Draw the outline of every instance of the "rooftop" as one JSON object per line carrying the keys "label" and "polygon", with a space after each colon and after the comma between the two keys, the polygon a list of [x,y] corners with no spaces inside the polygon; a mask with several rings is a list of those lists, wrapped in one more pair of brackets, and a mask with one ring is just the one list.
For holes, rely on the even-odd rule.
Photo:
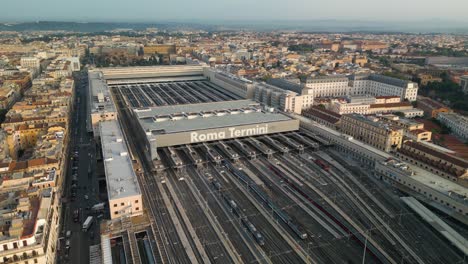
{"label": "rooftop", "polygon": [[128,151],[125,143],[123,140],[123,135],[120,126],[116,120],[99,122],[101,140],[105,171],[109,200],[124,198],[141,194],[140,187],[135,173],[133,168],[132,161],[128,155]]}
{"label": "rooftop", "polygon": [[355,75],[351,76],[352,81],[353,80],[369,80],[387,84],[400,87],[405,88],[411,83],[415,85],[417,88],[416,84],[408,80],[404,80],[392,77],[376,74],[358,74],[360,75]]}
{"label": "rooftop", "polygon": [[[100,111],[105,112],[111,112],[116,111],[111,97],[109,88],[99,72],[91,72],[90,70],[89,74],[90,100],[90,109],[91,113],[95,113]],[[99,100],[98,97],[101,97],[105,100]]]}
{"label": "rooftop", "polygon": [[387,131],[394,130],[400,130],[400,128],[399,127],[380,120],[379,120],[374,116],[365,116],[360,114],[356,114],[354,113],[352,114],[347,114],[342,116],[345,117],[349,117],[356,120],[366,123],[375,127],[381,128],[385,128]]}
{"label": "rooftop", "polygon": [[441,152],[440,150],[436,150],[434,149],[417,142],[407,141],[403,144],[423,152],[427,153],[431,155],[439,158],[442,160],[444,160],[456,165],[464,168],[468,168],[468,161],[455,157],[446,153]]}
{"label": "rooftop", "polygon": [[[465,198],[468,194],[467,188],[464,187],[450,180],[441,177],[417,166],[405,163],[392,157],[381,163],[385,165],[393,168],[397,170],[404,171],[408,172],[408,176],[426,186],[440,193],[450,197],[463,203]],[[451,195],[456,194],[458,195]]]}
{"label": "rooftop", "polygon": [[[261,109],[260,104],[250,100],[237,100],[233,101],[228,101],[179,105],[174,105],[146,108],[134,109],[135,114],[139,119],[141,125],[145,131],[151,131],[158,134],[173,133],[199,130],[226,127],[291,120],[292,119],[278,112],[266,112]],[[183,120],[183,122],[175,122],[179,120]]]}
{"label": "rooftop", "polygon": [[274,78],[270,78],[272,79],[267,80],[267,83],[281,88],[287,90],[295,92],[299,94],[303,93],[302,92],[302,86],[300,85],[284,79]]}

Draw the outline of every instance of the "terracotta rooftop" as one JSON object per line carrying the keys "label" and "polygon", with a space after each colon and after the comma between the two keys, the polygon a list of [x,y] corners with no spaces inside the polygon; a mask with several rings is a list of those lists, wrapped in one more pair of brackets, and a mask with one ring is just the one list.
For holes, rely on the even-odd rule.
{"label": "terracotta rooftop", "polygon": [[327,122],[334,124],[338,123],[340,121],[341,115],[338,114],[334,112],[318,107],[313,107],[304,111],[303,110],[303,115],[307,117],[309,117],[313,116],[321,119]]}
{"label": "terracotta rooftop", "polygon": [[422,98],[417,100],[418,104],[421,104],[426,105],[432,108],[448,108],[447,106],[441,103],[429,98]]}
{"label": "terracotta rooftop", "polygon": [[18,170],[23,170],[31,167],[40,166],[48,164],[52,164],[58,162],[56,159],[46,158],[36,158],[38,159],[33,159],[26,161],[12,161],[9,165],[9,170],[10,172]]}
{"label": "terracotta rooftop", "polygon": [[398,96],[377,96],[374,98],[379,99],[388,99],[397,98],[401,98]]}
{"label": "terracotta rooftop", "polygon": [[379,104],[372,104],[371,103],[370,108],[388,108],[397,107],[412,106],[411,103],[407,102],[399,102],[401,103],[397,103]]}
{"label": "terracotta rooftop", "polygon": [[464,168],[468,168],[468,161],[461,159],[455,157],[446,153],[441,152],[425,146],[419,143],[410,141],[406,141],[404,144],[421,151],[429,154],[440,159]]}
{"label": "terracotta rooftop", "polygon": [[428,132],[430,131],[423,129],[416,129],[409,132],[412,134],[418,134]]}

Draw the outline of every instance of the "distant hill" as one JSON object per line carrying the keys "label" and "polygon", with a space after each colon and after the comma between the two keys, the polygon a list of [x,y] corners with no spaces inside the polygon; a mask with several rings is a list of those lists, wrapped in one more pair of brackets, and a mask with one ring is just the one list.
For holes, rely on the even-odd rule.
{"label": "distant hill", "polygon": [[96,22],[85,23],[73,22],[64,22],[42,21],[36,22],[12,23],[4,23],[0,24],[0,31],[62,31],[85,32],[100,32],[113,30],[118,29],[128,29],[141,30],[152,27],[156,27],[162,29],[166,28],[170,25],[166,24],[160,24],[138,23],[118,23]]}
{"label": "distant hill", "polygon": [[468,26],[466,23],[445,21],[438,21],[390,22],[347,20],[324,20],[270,21],[247,21],[249,20],[239,21],[201,20],[181,20],[173,22],[139,23],[97,22],[82,23],[76,22],[43,21],[18,23],[0,23],[0,31],[64,31],[81,32],[85,33],[109,31],[117,29],[126,29],[141,30],[154,27],[161,29],[171,30],[184,29],[200,29],[208,31],[239,30],[250,30],[265,31],[288,30],[307,32],[370,32],[374,33],[387,32],[422,33],[455,33],[464,34],[468,33]]}

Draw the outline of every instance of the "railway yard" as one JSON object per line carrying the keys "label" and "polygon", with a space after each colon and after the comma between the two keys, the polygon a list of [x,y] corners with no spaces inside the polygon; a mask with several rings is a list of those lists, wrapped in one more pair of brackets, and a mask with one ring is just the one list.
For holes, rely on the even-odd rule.
{"label": "railway yard", "polygon": [[[228,85],[235,85],[235,80],[215,83],[198,68],[192,66],[187,68],[167,67],[156,70],[141,68],[128,71],[123,69],[110,69],[92,76],[95,87],[91,87],[93,111],[99,113],[102,122],[114,122],[117,129],[115,143],[125,142],[126,147],[118,156],[129,156],[135,173],[131,182],[140,184],[142,204],[131,197],[123,209],[112,214],[113,219],[100,225],[108,231],[101,233],[103,255],[113,263],[351,263],[464,263],[464,254],[408,206],[401,198],[405,194],[373,176],[373,172],[342,152],[328,140],[299,125],[299,120],[242,96]],[[133,217],[119,216],[133,205],[144,213]],[[118,182],[122,181],[119,175],[105,175]],[[115,144],[113,139],[103,143]],[[112,208],[118,207],[117,202],[113,202]],[[126,192],[125,188],[119,188],[119,192]]]}
{"label": "railway yard", "polygon": [[[159,161],[150,161],[143,151],[145,147],[140,135],[131,128],[131,108],[141,107],[218,101],[238,99],[235,95],[204,82],[129,85],[114,86],[112,91],[132,157],[141,164],[142,170],[139,177],[147,212],[152,219],[156,242],[150,259],[140,256],[141,263],[421,263],[462,263],[463,255],[452,247],[404,205],[397,190],[374,180],[355,163],[342,156],[325,140],[305,130],[265,135],[158,148]],[[157,87],[167,87],[163,91]]]}

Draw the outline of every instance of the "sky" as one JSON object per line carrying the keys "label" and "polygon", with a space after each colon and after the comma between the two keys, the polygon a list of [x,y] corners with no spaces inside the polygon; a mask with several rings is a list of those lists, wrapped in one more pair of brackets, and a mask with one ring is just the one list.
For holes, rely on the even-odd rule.
{"label": "sky", "polygon": [[436,21],[447,21],[466,22],[468,28],[468,0],[325,0],[184,0],[77,0],[73,1],[55,0],[18,0],[14,1],[2,1],[0,12],[0,22],[36,21],[41,20],[92,22],[108,21],[115,22],[149,22],[190,20],[213,21],[222,21],[227,20],[236,21],[307,20],[321,20],[325,19],[340,20],[385,21],[393,22],[410,21],[430,21],[430,23],[439,23]]}

